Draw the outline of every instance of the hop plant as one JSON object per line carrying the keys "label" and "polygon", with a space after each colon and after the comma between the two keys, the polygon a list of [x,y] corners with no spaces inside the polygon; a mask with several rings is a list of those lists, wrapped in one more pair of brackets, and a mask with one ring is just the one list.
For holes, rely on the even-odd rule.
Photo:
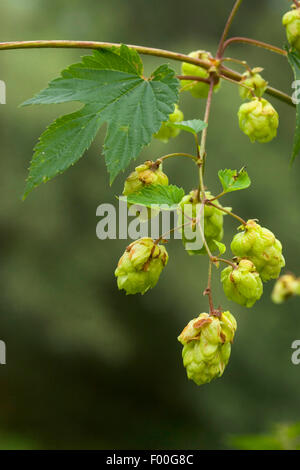
{"label": "hop plant", "polygon": [[117,280],[118,288],[126,290],[126,294],[135,294],[139,293],[143,294],[156,285],[163,269],[166,265],[168,261],[168,255],[164,246],[157,244],[150,238],[145,237],[135,241],[128,246],[119,261],[115,273]]}
{"label": "hop plant", "polygon": [[[211,251],[215,250],[216,246],[213,240],[221,241],[223,237],[223,220],[224,212],[206,204],[204,207],[204,235],[207,243]],[[181,225],[187,224],[190,218],[197,218],[197,204],[199,209],[201,201],[199,201],[199,190],[192,190],[188,195],[184,196],[179,204],[178,211],[178,224]],[[186,250],[191,255],[202,254],[206,254],[205,246],[198,250]],[[183,245],[194,242],[185,237],[185,228],[181,227]],[[205,191],[205,195],[206,199],[212,199],[213,197],[209,191]],[[214,200],[214,204],[219,207],[222,207],[218,200]],[[196,224],[192,225],[192,230],[196,232]]]}
{"label": "hop plant", "polygon": [[265,143],[271,141],[276,135],[279,122],[278,113],[268,101],[262,98],[255,98],[250,101],[241,105],[238,112],[238,116],[240,129],[250,138],[251,142],[257,141],[261,143]]}
{"label": "hop plant", "polygon": [[285,274],[280,277],[276,282],[273,289],[271,296],[272,301],[278,304],[282,303],[290,297],[294,295],[300,295],[300,279],[295,277],[293,274]]}
{"label": "hop plant", "polygon": [[179,336],[178,339],[183,346],[182,356],[183,358],[183,363],[186,368],[188,378],[192,380],[198,385],[208,383],[215,378],[222,376],[229,359],[231,351],[231,347],[237,326],[236,321],[232,314],[228,311],[221,313],[220,318],[216,316],[211,316],[206,313],[202,313],[196,318],[190,321]]}
{"label": "hop plant", "polygon": [[249,259],[255,266],[263,281],[267,281],[279,276],[281,268],[285,266],[285,261],[282,252],[282,246],[279,240],[277,240],[272,232],[266,228],[262,227],[253,220],[248,220],[245,226],[239,227],[242,231],[234,236],[231,245],[231,249],[235,256]]}
{"label": "hop plant", "polygon": [[174,138],[175,137],[180,133],[180,129],[173,126],[172,127],[172,123],[178,122],[182,122],[184,118],[184,116],[182,112],[179,108],[177,104],[175,104],[175,107],[174,112],[169,115],[169,120],[166,122],[162,123],[162,125],[159,131],[155,134],[154,133],[154,137],[160,140],[165,143],[167,143],[168,142],[170,138]]}
{"label": "hop plant", "polygon": [[234,301],[239,304],[248,307],[252,307],[257,300],[259,300],[263,293],[263,284],[254,264],[249,260],[245,259],[241,259],[235,269],[231,266],[226,267],[221,274],[221,280],[226,297],[230,300]]}
{"label": "hop plant", "polygon": [[296,8],[298,9],[293,9],[289,11],[283,16],[282,21],[282,22],[286,29],[286,32],[287,38],[290,44],[298,51],[300,51],[300,8]]}
{"label": "hop plant", "polygon": [[249,71],[245,72],[242,77],[240,84],[245,86],[239,86],[239,91],[240,97],[244,100],[252,98],[252,93],[247,87],[251,88],[257,97],[261,97],[267,88],[268,82],[264,80],[262,76],[258,72],[262,70],[261,68],[254,68],[251,72]]}
{"label": "hop plant", "polygon": [[[209,90],[209,84],[202,82],[197,82],[190,80],[181,80],[181,84],[184,89],[190,92],[193,97],[198,98],[207,98]],[[186,62],[182,62],[182,75],[190,75],[199,77],[204,78],[209,78],[209,72],[203,67],[192,64]],[[204,60],[208,60],[212,58],[211,53],[201,50],[197,50],[199,51],[194,51],[188,54],[190,57],[199,59]],[[220,82],[213,87],[216,92],[220,86]]]}
{"label": "hop plant", "polygon": [[168,185],[168,178],[166,174],[162,170],[161,164],[157,165],[151,161],[146,161],[144,164],[137,166],[133,172],[129,175],[125,181],[123,193],[124,196],[140,191],[144,186],[160,184],[161,185]]}

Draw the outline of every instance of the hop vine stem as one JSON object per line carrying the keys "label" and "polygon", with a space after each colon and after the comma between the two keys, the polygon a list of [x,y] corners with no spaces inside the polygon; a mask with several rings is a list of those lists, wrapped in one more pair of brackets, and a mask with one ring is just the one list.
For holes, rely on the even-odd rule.
{"label": "hop vine stem", "polygon": [[223,50],[223,46],[230,29],[231,25],[236,14],[242,2],[242,0],[236,0],[236,1],[229,16],[225,25],[225,27],[220,40],[218,48],[216,57],[220,59],[222,56]]}
{"label": "hop vine stem", "polygon": [[[0,51],[22,49],[51,48],[69,48],[97,50],[98,49],[109,48],[113,46],[120,47],[121,43],[116,43],[92,41],[60,40],[36,40],[34,41],[25,41],[3,42],[0,43]],[[210,62],[205,60],[193,58],[187,55],[167,50],[136,45],[126,45],[130,48],[134,49],[140,54],[156,56],[182,62],[186,62],[203,67],[208,70],[211,66]],[[272,87],[268,87],[265,92],[273,96],[282,101],[292,106],[295,106],[290,96]],[[237,82],[241,80],[242,75],[234,71],[223,66],[219,67],[223,75]],[[252,40],[251,43],[257,42],[258,44],[259,41]],[[227,34],[223,35],[223,39],[225,39]]]}

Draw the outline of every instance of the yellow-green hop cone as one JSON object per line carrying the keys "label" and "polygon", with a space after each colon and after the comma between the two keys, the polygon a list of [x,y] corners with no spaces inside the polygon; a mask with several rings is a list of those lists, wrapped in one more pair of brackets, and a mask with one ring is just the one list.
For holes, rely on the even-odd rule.
{"label": "yellow-green hop cone", "polygon": [[229,360],[231,348],[237,326],[235,318],[228,311],[220,314],[220,317],[215,316],[211,316],[206,313],[202,313],[196,318],[190,321],[179,336],[178,339],[183,346],[182,356],[183,358],[183,363],[186,368],[188,378],[192,380],[198,385],[208,383],[212,380],[222,375]]}
{"label": "yellow-green hop cone", "polygon": [[151,161],[146,161],[145,163],[136,167],[134,171],[129,175],[125,181],[123,195],[126,196],[133,193],[138,192],[143,189],[144,186],[152,185],[153,184],[168,185],[168,178],[166,174],[161,170],[161,165],[158,166]]}
{"label": "yellow-green hop cone", "polygon": [[241,86],[239,87],[239,91],[240,97],[244,100],[253,98],[252,91],[245,87],[248,87],[252,89],[256,96],[261,97],[267,88],[268,82],[264,80],[262,76],[257,72],[263,70],[259,68],[254,68],[251,73],[250,71],[244,73],[240,82]]}
{"label": "yellow-green hop cone", "polygon": [[[214,240],[221,241],[223,237],[223,222],[224,212],[212,206],[206,205],[204,207],[204,235],[207,243],[211,251],[217,250]],[[199,192],[198,190],[192,190],[188,195],[184,196],[179,204],[178,211],[178,226],[183,225],[188,223],[191,218],[197,218],[197,211],[199,211],[201,203],[198,198]],[[181,227],[182,239],[184,246],[188,243],[192,243],[193,239],[187,239],[185,235],[186,227]],[[186,250],[191,255],[206,254],[205,246],[198,250]],[[205,194],[206,199],[212,199],[213,195],[207,190]],[[222,207],[217,199],[213,202],[217,207]],[[192,227],[193,232],[196,230],[196,226]]]}
{"label": "yellow-green hop cone", "polygon": [[170,138],[174,138],[175,137],[180,133],[180,129],[172,126],[171,124],[177,122],[182,122],[184,118],[184,116],[182,112],[179,108],[177,104],[175,104],[175,108],[173,113],[169,115],[169,120],[166,122],[162,123],[162,125],[159,131],[155,134],[154,133],[154,137],[160,140],[165,143],[167,143],[168,142]]}
{"label": "yellow-green hop cone", "polygon": [[274,286],[271,296],[272,302],[279,304],[284,302],[290,297],[294,295],[300,295],[300,279],[295,277],[293,274],[286,274],[279,277]]}
{"label": "yellow-green hop cone", "polygon": [[281,268],[285,266],[285,261],[282,252],[282,246],[280,242],[271,231],[263,227],[262,227],[253,220],[248,220],[246,225],[239,227],[242,231],[236,235],[234,237],[231,244],[231,249],[235,256],[249,259],[255,266],[260,276],[264,282],[269,280],[278,278]]}
{"label": "yellow-green hop cone", "polygon": [[[151,161],[146,161],[145,163],[136,167],[134,171],[129,175],[125,181],[123,192],[122,194],[125,196],[141,191],[145,186],[154,185],[158,184],[167,186],[169,182],[166,174],[162,170],[162,165],[157,165]],[[145,208],[145,206],[141,207],[140,220],[146,220],[156,215],[159,211],[156,209]],[[132,205],[128,203],[128,208]]]}
{"label": "yellow-green hop cone", "polygon": [[[202,82],[197,82],[190,80],[181,80],[181,84],[184,90],[188,91],[196,98],[207,98],[209,90],[209,84]],[[205,79],[209,78],[209,72],[203,67],[192,64],[183,61],[182,66],[182,75],[188,75],[197,76]],[[204,60],[208,60],[212,58],[211,54],[209,52],[201,50],[197,50],[199,51],[194,51],[188,54],[190,57],[199,59]],[[218,90],[220,86],[220,82],[214,86],[214,91]]]}
{"label": "yellow-green hop cone", "polygon": [[300,52],[300,9],[296,8],[289,11],[283,16],[282,21],[283,24],[286,28],[286,32],[287,38],[289,42],[296,50]]}
{"label": "yellow-green hop cone", "polygon": [[245,259],[241,259],[235,270],[232,266],[225,267],[221,274],[221,280],[226,297],[230,300],[247,307],[252,307],[257,300],[259,300],[263,293],[263,283],[253,263],[249,260]]}
{"label": "yellow-green hop cone", "polygon": [[135,294],[139,293],[143,294],[156,285],[163,269],[166,265],[168,261],[168,255],[164,246],[155,244],[153,240],[145,237],[135,241],[129,245],[120,259],[117,267],[115,271],[115,275],[117,278],[117,283],[120,290],[124,289],[127,294]]}
{"label": "yellow-green hop cone", "polygon": [[277,112],[269,102],[263,98],[255,98],[250,101],[241,105],[238,112],[238,116],[240,129],[250,138],[251,142],[257,141],[261,143],[265,143],[271,141],[276,135],[279,122],[279,117]]}

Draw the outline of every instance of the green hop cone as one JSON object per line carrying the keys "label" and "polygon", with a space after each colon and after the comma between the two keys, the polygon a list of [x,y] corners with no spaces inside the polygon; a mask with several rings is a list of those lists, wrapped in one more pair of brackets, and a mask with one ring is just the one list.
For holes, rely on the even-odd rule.
{"label": "green hop cone", "polygon": [[296,50],[300,52],[300,8],[296,8],[289,11],[283,16],[282,21],[283,24],[286,28],[286,32],[287,38],[289,42]]}
{"label": "green hop cone", "polygon": [[[221,241],[223,237],[223,222],[224,212],[212,206],[206,205],[204,207],[204,235],[207,243],[211,251],[215,251],[216,247],[214,240]],[[199,211],[201,203],[198,199],[199,194],[198,190],[192,190],[188,195],[184,196],[179,204],[178,211],[178,225],[180,226],[188,223],[191,218],[197,218],[197,211]],[[184,227],[181,227],[182,239],[184,246],[188,243],[193,243],[194,239],[187,239],[184,233],[188,230]],[[191,255],[206,254],[205,246],[198,250],[186,250]],[[206,199],[212,199],[213,197],[209,191],[205,191],[205,195]],[[222,207],[217,199],[213,202],[217,207]],[[192,230],[196,232],[196,225],[192,226]]]}
{"label": "green hop cone", "polygon": [[226,297],[230,300],[247,307],[252,307],[257,300],[259,300],[263,292],[263,283],[253,263],[249,260],[245,259],[241,259],[235,269],[231,266],[226,267],[221,274],[221,280]]}
{"label": "green hop cone", "polygon": [[286,274],[279,277],[274,286],[271,296],[272,302],[279,304],[284,302],[290,297],[294,295],[300,295],[300,279],[295,277],[293,274]]}
{"label": "green hop cone", "polygon": [[266,89],[268,84],[258,72],[263,70],[259,68],[255,68],[250,72],[246,72],[244,73],[240,82],[241,85],[245,85],[239,87],[239,91],[240,97],[244,100],[252,98],[251,90],[247,89],[246,86],[252,89],[256,96],[261,97],[264,93]]}
{"label": "green hop cone", "polygon": [[261,143],[265,143],[271,141],[276,135],[279,122],[279,117],[277,112],[271,104],[266,100],[262,98],[255,98],[250,101],[241,105],[238,112],[238,116],[240,129],[250,138],[251,142],[257,141]]}
{"label": "green hop cone", "polygon": [[281,268],[285,266],[285,261],[282,252],[282,246],[279,240],[277,240],[271,231],[262,227],[253,220],[248,220],[246,225],[238,228],[242,231],[234,236],[231,245],[231,249],[235,256],[249,259],[255,266],[257,271],[260,275],[261,279],[265,282],[271,279],[278,278]]}
{"label": "green hop cone", "polygon": [[115,273],[119,290],[125,289],[126,294],[135,294],[139,293],[143,294],[156,285],[163,269],[166,265],[168,261],[168,255],[164,246],[153,243],[155,242],[150,238],[142,238],[135,241],[129,245],[120,259],[117,267]]}
{"label": "green hop cone", "polygon": [[206,313],[202,313],[196,318],[190,321],[179,336],[178,339],[183,346],[182,356],[183,358],[183,363],[186,368],[188,378],[192,380],[198,385],[208,383],[215,378],[222,376],[229,359],[231,351],[231,347],[237,326],[235,319],[228,310],[227,312],[221,312],[220,318],[216,316],[211,316]]}
{"label": "green hop cone", "polygon": [[[151,161],[146,161],[145,163],[136,167],[134,171],[129,175],[125,181],[123,192],[122,194],[125,196],[141,191],[145,186],[154,185],[158,184],[167,186],[169,183],[167,175],[162,171],[162,164],[158,165]],[[159,211],[156,209],[147,208],[143,207],[141,210],[140,217],[141,220],[146,220],[158,214]],[[132,205],[128,203],[128,208]]]}
{"label": "green hop cone", "polygon": [[[209,90],[209,84],[202,82],[197,82],[190,80],[181,80],[181,84],[184,89],[190,92],[193,97],[198,98],[207,98]],[[203,67],[192,64],[183,61],[182,66],[182,75],[190,75],[199,77],[207,79],[210,75],[208,71]],[[212,57],[210,53],[202,50],[197,50],[199,51],[194,51],[188,54],[190,57],[208,61]],[[214,86],[214,91],[218,90],[220,86],[220,82]]]}
{"label": "green hop cone", "polygon": [[175,108],[173,113],[169,115],[169,119],[167,122],[163,122],[161,127],[159,131],[155,134],[154,133],[154,137],[160,140],[165,143],[167,143],[168,142],[170,138],[174,138],[175,137],[180,133],[180,129],[173,126],[172,127],[172,123],[178,122],[182,122],[184,118],[184,116],[182,112],[179,108],[177,104],[175,104]]}

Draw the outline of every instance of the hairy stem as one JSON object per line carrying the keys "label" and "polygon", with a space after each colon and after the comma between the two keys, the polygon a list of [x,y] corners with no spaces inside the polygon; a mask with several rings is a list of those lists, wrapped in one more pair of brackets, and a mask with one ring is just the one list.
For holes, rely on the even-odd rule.
{"label": "hairy stem", "polygon": [[198,159],[197,157],[187,153],[173,153],[165,155],[164,156],[159,158],[157,161],[163,161],[169,158],[178,157],[176,156],[186,157],[192,159],[196,162],[198,161]]}
{"label": "hairy stem", "polygon": [[[121,43],[115,43],[92,41],[57,40],[41,40],[37,41],[25,41],[3,42],[0,43],[0,50],[30,49],[41,48],[66,48],[89,49],[99,49],[115,47],[120,47]],[[177,61],[186,62],[200,66],[208,70],[211,66],[211,62],[204,60],[190,57],[187,55],[175,52],[154,48],[135,45],[126,45],[141,54],[166,58]],[[290,96],[280,91],[270,87],[269,86],[265,92],[290,105],[295,106],[292,101]],[[236,81],[240,81],[241,75],[236,72],[221,66],[221,70],[224,75]]]}
{"label": "hairy stem", "polygon": [[212,294],[211,282],[212,276],[212,262],[209,258],[208,280],[207,286],[203,293],[203,295],[207,295],[209,300],[209,305],[210,313],[211,315],[214,311],[214,308]]}
{"label": "hairy stem", "polygon": [[243,37],[232,37],[225,41],[223,45],[222,54],[225,50],[230,44],[235,43],[243,43],[253,45],[257,47],[263,48],[281,55],[286,56],[287,52],[284,50],[278,47],[255,39]]}
{"label": "hairy stem", "polygon": [[238,266],[234,263],[226,259],[217,257],[214,257],[213,262],[222,262],[226,264],[231,266],[234,269],[238,268],[236,267]]}
{"label": "hairy stem", "polygon": [[[199,171],[200,188],[201,194],[201,199],[205,201],[205,196],[204,189],[205,191],[203,174],[204,172],[204,161],[206,154],[206,146],[207,132],[208,126],[206,126],[202,132],[201,139],[200,147],[200,151],[199,158],[200,156]],[[208,124],[211,106],[213,90],[214,85],[215,81],[213,75],[210,80],[210,86],[207,99],[204,118],[204,123]]]}
{"label": "hairy stem", "polygon": [[[191,80],[197,82],[197,81],[205,83],[210,84],[210,82],[209,78],[204,78],[196,76],[190,75],[177,75],[177,78],[180,80]],[[187,85],[190,86],[190,84]]]}
{"label": "hairy stem", "polygon": [[234,18],[242,2],[242,0],[236,0],[234,5],[225,25],[225,27],[220,40],[218,48],[216,57],[220,58],[222,57],[223,49],[223,45],[225,41]]}

